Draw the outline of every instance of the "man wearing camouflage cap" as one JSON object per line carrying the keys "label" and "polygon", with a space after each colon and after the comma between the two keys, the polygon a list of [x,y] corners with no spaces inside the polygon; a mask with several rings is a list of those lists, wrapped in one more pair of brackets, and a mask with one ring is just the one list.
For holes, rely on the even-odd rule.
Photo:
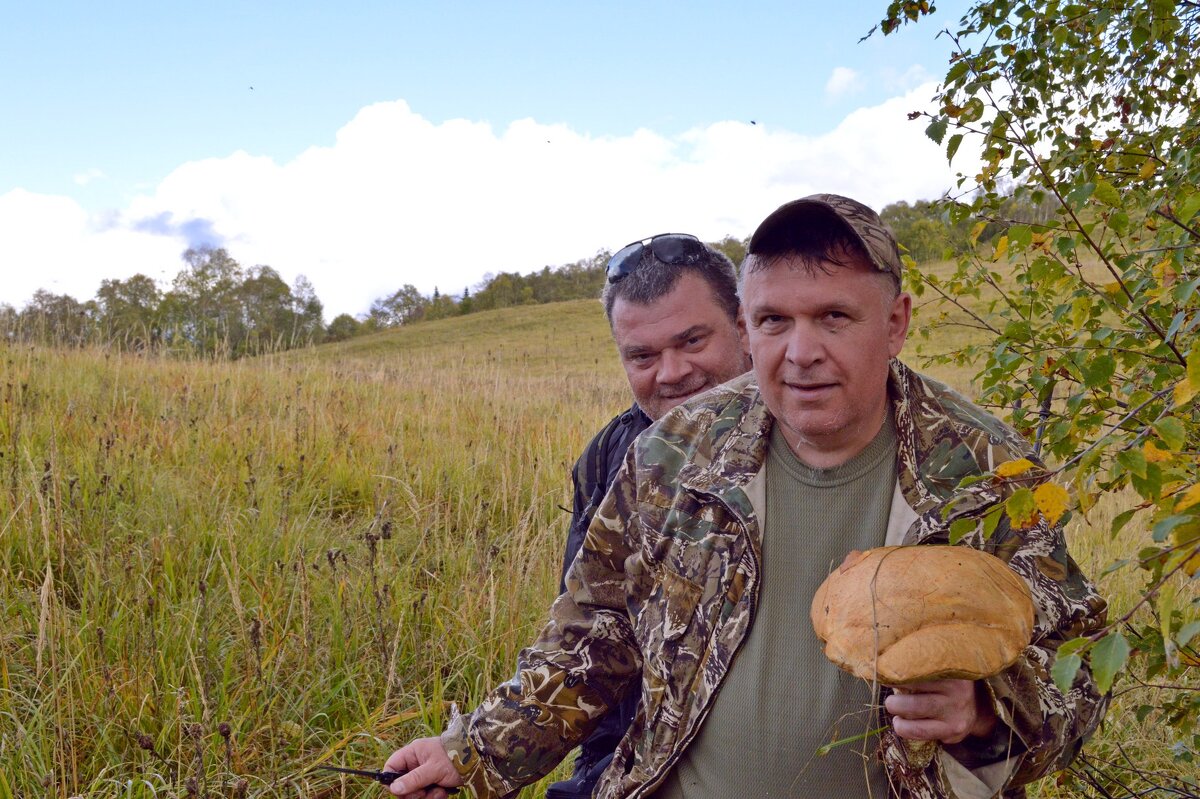
{"label": "man wearing camouflage cap", "polygon": [[[476,796],[505,796],[547,772],[628,689],[640,692],[637,716],[596,789],[597,797],[858,796],[968,797],[1022,796],[1024,784],[1066,764],[1106,707],[1085,667],[1065,693],[1048,676],[1058,644],[1102,626],[1105,604],[1069,557],[1061,530],[1044,522],[1016,531],[1003,519],[985,539],[982,519],[1008,496],[1006,486],[985,480],[960,489],[963,479],[1033,453],[1014,431],[952,391],[896,361],[907,335],[912,301],[900,288],[901,265],[896,243],[873,211],[854,200],[827,194],[803,198],[778,208],[754,232],[740,278],[740,328],[753,358],[753,372],[687,402],[649,428],[632,446],[536,643],[522,653],[520,677],[496,690],[472,713],[455,720],[441,737],[419,740],[393,754],[387,767],[412,772],[391,786],[393,794],[441,798],[448,787],[463,785]],[[883,720],[869,688],[826,662],[807,618],[813,591],[848,551],[889,544],[944,544],[958,519],[978,520],[976,531],[960,543],[995,553],[1031,586],[1037,612],[1033,640],[1013,666],[987,681],[942,680],[885,692]],[[919,758],[909,741],[939,741],[933,758]],[[823,744],[844,739],[866,741],[817,754]]]}

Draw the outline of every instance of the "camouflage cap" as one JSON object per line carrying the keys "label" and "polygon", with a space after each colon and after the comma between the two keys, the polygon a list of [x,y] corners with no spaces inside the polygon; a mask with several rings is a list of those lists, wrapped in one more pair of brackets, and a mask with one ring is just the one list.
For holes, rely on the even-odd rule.
{"label": "camouflage cap", "polygon": [[899,281],[902,276],[902,265],[897,243],[891,232],[872,209],[850,198],[833,194],[814,194],[782,205],[769,215],[757,228],[750,239],[749,254],[781,254],[796,246],[791,243],[803,239],[805,231],[815,226],[833,224],[843,226],[862,244],[874,265],[881,271],[890,273]]}

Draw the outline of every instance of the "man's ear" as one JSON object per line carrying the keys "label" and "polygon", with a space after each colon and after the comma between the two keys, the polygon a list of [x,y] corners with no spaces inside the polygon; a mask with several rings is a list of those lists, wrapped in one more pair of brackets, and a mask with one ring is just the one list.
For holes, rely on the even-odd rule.
{"label": "man's ear", "polygon": [[739,306],[737,313],[736,322],[739,337],[744,354],[749,358],[750,356],[750,351],[747,328],[743,309]]}
{"label": "man's ear", "polygon": [[905,343],[911,320],[912,308],[912,296],[905,292],[901,292],[893,299],[888,320],[888,351],[891,358],[899,355]]}

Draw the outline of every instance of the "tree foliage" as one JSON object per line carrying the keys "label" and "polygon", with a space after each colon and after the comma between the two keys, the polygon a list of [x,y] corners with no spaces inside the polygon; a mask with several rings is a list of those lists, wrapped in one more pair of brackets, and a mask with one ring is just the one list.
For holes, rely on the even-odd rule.
{"label": "tree foliage", "polygon": [[[1174,690],[1146,692],[1137,716],[1159,720],[1169,731],[1180,774],[1193,774],[1200,751],[1200,687],[1194,678],[1200,644],[1200,603],[1195,586],[1200,567],[1200,393],[1200,128],[1200,4],[1167,0],[977,0],[948,34],[956,46],[926,131],[952,158],[970,148],[983,156],[979,173],[960,175],[958,195],[944,205],[951,224],[971,223],[970,246],[948,278],[910,273],[916,288],[950,306],[948,320],[983,332],[953,356],[978,365],[983,402],[1007,409],[1014,424],[1036,441],[1053,480],[1070,488],[1070,506],[1086,519],[1102,495],[1118,496],[1127,508],[1110,526],[1125,555],[1110,568],[1142,571],[1145,587],[1135,607],[1119,609],[1106,632],[1068,644],[1055,667],[1055,676],[1065,683],[1085,657],[1102,683],[1161,682]],[[1119,769],[1077,770],[1078,777],[1111,796],[1115,785],[1156,785],[1127,760]],[[885,33],[932,12],[928,3],[905,0],[891,3],[882,26]],[[1006,204],[1012,199],[1045,212],[1043,217],[1017,218]],[[1198,796],[1195,783],[1161,777],[1177,795]],[[989,227],[997,233],[986,245],[981,237]]]}
{"label": "tree foliage", "polygon": [[166,293],[150,278],[138,273],[126,279],[103,279],[94,299],[82,303],[69,296],[38,290],[22,311],[0,305],[0,334],[8,341],[32,341],[61,346],[105,344],[131,350],[163,347],[190,354],[233,357],[291,348],[324,339],[323,307],[310,282],[301,275],[290,288],[275,269],[265,265],[245,269],[223,249],[201,248],[187,250],[182,257],[185,264]]}

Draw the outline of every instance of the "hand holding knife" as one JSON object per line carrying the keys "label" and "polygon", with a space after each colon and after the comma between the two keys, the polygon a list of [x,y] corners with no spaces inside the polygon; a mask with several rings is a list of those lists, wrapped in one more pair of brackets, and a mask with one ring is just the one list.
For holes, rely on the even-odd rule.
{"label": "hand holding knife", "polygon": [[[385,786],[389,786],[393,782],[403,776],[407,772],[378,771],[357,769],[323,765],[315,767],[318,769],[326,770],[368,778],[378,782]],[[442,788],[449,794],[454,794],[458,792],[458,788]]]}

